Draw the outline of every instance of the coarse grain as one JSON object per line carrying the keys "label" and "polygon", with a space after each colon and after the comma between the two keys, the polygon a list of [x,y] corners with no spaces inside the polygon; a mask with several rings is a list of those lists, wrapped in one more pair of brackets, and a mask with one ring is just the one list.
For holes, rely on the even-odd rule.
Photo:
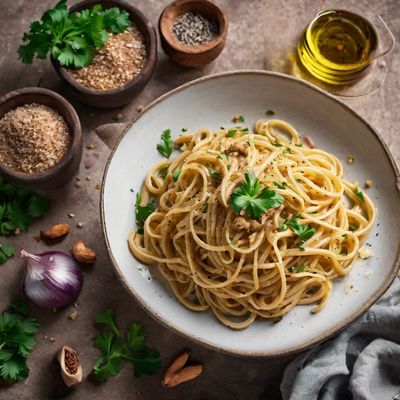
{"label": "coarse grain", "polygon": [[16,108],[7,112],[0,120],[0,162],[7,168],[17,171],[30,174],[39,173],[44,171],[52,167],[59,162],[66,152],[70,144],[71,140],[70,131],[63,117],[55,110],[47,106],[35,103],[31,103]]}
{"label": "coarse grain", "polygon": [[120,87],[138,75],[145,65],[147,60],[147,54],[144,37],[136,27],[133,25],[125,31],[115,35],[110,33],[108,39],[102,48],[96,51],[92,63],[82,68],[68,71],[77,82],[86,87],[98,90],[108,90]]}

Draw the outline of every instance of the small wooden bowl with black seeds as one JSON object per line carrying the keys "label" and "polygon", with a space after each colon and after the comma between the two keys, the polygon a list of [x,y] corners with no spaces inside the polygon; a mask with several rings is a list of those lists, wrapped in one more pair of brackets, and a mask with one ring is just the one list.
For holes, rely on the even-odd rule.
{"label": "small wooden bowl with black seeds", "polygon": [[156,32],[150,21],[146,18],[142,12],[127,2],[120,0],[84,0],[70,7],[70,12],[79,11],[91,8],[97,4],[99,4],[105,9],[116,7],[129,13],[131,22],[143,37],[147,55],[145,63],[139,73],[122,85],[114,88],[106,89],[95,89],[80,83],[73,76],[70,70],[61,66],[57,60],[51,58],[53,66],[57,73],[66,85],[67,92],[77,100],[89,105],[100,108],[114,108],[124,105],[128,103],[143,90],[150,80],[156,67],[157,59],[157,39]]}
{"label": "small wooden bowl with black seeds", "polygon": [[213,61],[221,52],[225,45],[228,29],[228,19],[222,8],[215,3],[209,0],[176,0],[168,5],[163,11],[159,19],[159,30],[162,46],[166,54],[175,62],[183,66],[190,67],[201,67]]}

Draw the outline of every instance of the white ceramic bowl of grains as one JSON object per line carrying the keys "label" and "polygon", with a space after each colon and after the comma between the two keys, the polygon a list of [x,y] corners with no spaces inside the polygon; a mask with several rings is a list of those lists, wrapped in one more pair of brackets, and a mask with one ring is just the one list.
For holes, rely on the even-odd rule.
{"label": "white ceramic bowl of grains", "polygon": [[153,74],[157,59],[157,39],[155,31],[150,21],[136,8],[122,0],[85,0],[76,4],[69,9],[69,14],[101,6],[104,10],[117,8],[119,13],[128,14],[128,25],[124,31],[119,33],[105,32],[108,36],[106,43],[95,52],[91,62],[81,68],[65,68],[55,59],[51,58],[53,66],[60,77],[66,84],[71,94],[78,100],[89,105],[102,108],[111,108],[121,106],[129,102],[147,85]]}
{"label": "white ceramic bowl of grains", "polygon": [[75,110],[67,100],[51,90],[36,87],[20,89],[11,92],[0,98],[0,175],[14,183],[27,188],[38,189],[48,189],[63,185],[70,180],[79,166],[82,154],[82,138],[80,122]]}

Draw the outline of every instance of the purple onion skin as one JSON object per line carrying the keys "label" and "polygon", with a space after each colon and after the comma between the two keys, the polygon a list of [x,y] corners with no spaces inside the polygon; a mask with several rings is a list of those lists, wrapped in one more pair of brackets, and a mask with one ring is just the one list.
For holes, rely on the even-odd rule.
{"label": "purple onion skin", "polygon": [[71,255],[65,252],[59,251],[51,251],[39,254],[31,254],[23,250],[21,250],[21,257],[25,259],[27,263],[26,272],[24,282],[24,290],[26,297],[34,303],[41,307],[51,309],[64,307],[74,303],[80,294],[83,284],[83,275],[78,265]]}

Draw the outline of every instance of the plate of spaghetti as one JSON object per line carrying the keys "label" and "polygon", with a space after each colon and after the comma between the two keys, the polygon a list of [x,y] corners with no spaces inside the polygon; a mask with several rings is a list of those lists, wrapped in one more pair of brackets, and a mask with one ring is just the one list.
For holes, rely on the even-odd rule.
{"label": "plate of spaghetti", "polygon": [[149,105],[125,131],[109,159],[104,176],[101,201],[103,230],[113,264],[124,286],[158,321],[193,340],[222,351],[249,356],[278,356],[301,350],[329,337],[350,323],[375,302],[387,289],[398,271],[400,227],[395,223],[400,204],[398,171],[386,147],[377,132],[346,105],[310,84],[282,74],[256,71],[238,71],[198,79],[168,93]]}

